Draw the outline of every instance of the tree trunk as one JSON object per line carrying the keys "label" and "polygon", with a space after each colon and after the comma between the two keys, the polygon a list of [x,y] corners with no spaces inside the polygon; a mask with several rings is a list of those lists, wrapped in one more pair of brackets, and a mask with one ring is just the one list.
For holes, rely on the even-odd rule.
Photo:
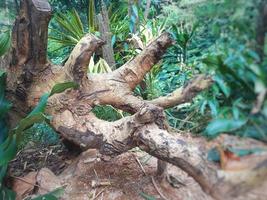
{"label": "tree trunk", "polygon": [[112,45],[112,34],[110,30],[109,20],[108,13],[105,3],[102,0],[102,7],[101,11],[98,15],[98,18],[99,30],[101,34],[101,38],[106,42],[104,46],[102,47],[103,57],[110,67],[114,70],[116,68],[115,64],[116,65],[114,57],[114,53]]}
{"label": "tree trunk", "polygon": [[[231,194],[230,190],[236,185],[250,183],[242,179],[241,182],[224,179],[218,176],[217,171],[208,164],[203,154],[196,145],[189,142],[180,134],[174,136],[168,133],[164,113],[164,109],[183,103],[188,102],[201,91],[209,87],[213,82],[211,78],[204,75],[199,75],[182,87],[176,90],[167,96],[148,101],[134,95],[133,91],[151,69],[161,58],[165,52],[173,43],[170,34],[165,32],[155,39],[137,56],[113,72],[103,74],[87,75],[87,68],[92,54],[105,43],[102,40],[90,34],[83,37],[75,47],[65,65],[60,67],[49,63],[46,58],[47,36],[47,28],[51,13],[51,8],[46,0],[22,0],[20,12],[13,29],[12,40],[12,62],[7,70],[8,76],[8,97],[13,103],[14,107],[10,117],[18,119],[27,113],[31,108],[35,106],[44,92],[49,92],[54,84],[69,81],[73,81],[79,84],[79,88],[67,91],[50,98],[45,112],[53,116],[51,124],[54,128],[63,138],[85,150],[96,147],[103,155],[116,156],[133,148],[138,147],[161,160],[172,164],[182,169],[195,179],[204,191],[216,199],[222,199],[222,193],[226,196]],[[108,122],[97,118],[91,111],[95,105],[111,105],[132,115],[113,122]],[[267,173],[267,162],[265,161],[257,166],[252,177],[264,177]]]}
{"label": "tree trunk", "polygon": [[146,21],[148,17],[151,4],[151,0],[147,0],[145,11],[144,16],[144,17]]}
{"label": "tree trunk", "polygon": [[267,30],[267,0],[261,0],[261,1],[259,5],[259,12],[257,20],[256,40],[257,42],[257,52],[260,58],[261,62],[263,61],[264,57],[264,53],[265,41]]}

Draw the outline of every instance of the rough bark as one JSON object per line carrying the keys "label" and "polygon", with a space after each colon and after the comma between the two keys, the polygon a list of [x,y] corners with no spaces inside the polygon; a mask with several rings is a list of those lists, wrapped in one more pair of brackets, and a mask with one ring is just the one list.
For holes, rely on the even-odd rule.
{"label": "rough bark", "polygon": [[98,20],[99,30],[101,34],[101,37],[106,43],[102,48],[103,57],[108,64],[112,69],[115,69],[115,64],[114,53],[112,45],[112,34],[110,30],[109,20],[108,13],[107,9],[103,1],[101,2],[102,8],[100,14],[98,14]]}
{"label": "rough bark", "polygon": [[265,41],[267,30],[267,1],[265,0],[261,0],[259,6],[258,12],[259,10],[259,12],[257,20],[256,40],[257,42],[257,52],[259,56],[261,61],[263,61],[264,57],[264,51]]}
{"label": "rough bark", "polygon": [[[73,50],[66,64],[61,67],[48,63],[46,58],[47,34],[47,26],[52,12],[47,1],[29,0],[23,0],[20,9],[20,14],[16,21],[13,31],[13,46],[12,63],[7,70],[9,83],[8,96],[15,105],[13,114],[14,116],[19,112],[21,116],[36,104],[42,94],[51,90],[52,86],[56,83],[72,80],[80,85],[79,89],[69,90],[64,93],[56,95],[50,98],[46,112],[53,116],[51,123],[55,130],[67,140],[75,144],[84,150],[95,148],[99,149],[102,154],[113,156],[121,154],[135,147],[139,147],[159,159],[175,165],[185,171],[197,181],[205,192],[217,199],[221,199],[220,188],[214,186],[219,182],[223,185],[228,184],[217,177],[216,171],[208,165],[201,151],[194,145],[189,144],[181,135],[173,136],[168,133],[165,124],[164,109],[190,101],[199,92],[209,87],[212,83],[211,78],[201,75],[194,78],[185,86],[178,89],[168,96],[145,102],[142,98],[134,96],[133,90],[143,79],[146,73],[159,61],[166,50],[173,42],[169,34],[165,32],[149,44],[140,54],[124,65],[111,73],[101,74],[87,74],[87,68],[90,58],[95,51],[105,43],[91,34],[85,35]],[[97,118],[91,111],[95,105],[111,105],[119,109],[134,114],[114,122],[108,122]],[[261,165],[261,169],[266,169],[266,165]]]}

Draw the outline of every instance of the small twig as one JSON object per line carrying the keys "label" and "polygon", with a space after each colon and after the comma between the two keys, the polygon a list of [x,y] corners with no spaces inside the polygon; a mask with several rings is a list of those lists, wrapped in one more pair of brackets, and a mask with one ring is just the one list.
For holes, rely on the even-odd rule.
{"label": "small twig", "polygon": [[31,183],[24,179],[20,177],[12,176],[14,175],[8,175],[11,177],[22,181],[30,185],[37,187],[46,191],[49,192],[49,190],[45,188],[44,188],[39,185],[32,183]]}
{"label": "small twig", "polygon": [[111,182],[109,181],[100,181],[96,180],[98,181],[92,180],[91,186],[93,187],[91,188],[94,188],[102,186],[111,186]]}
{"label": "small twig", "polygon": [[95,195],[95,197],[91,200],[93,200],[97,199],[100,194],[104,192],[106,188],[103,188],[99,193]]}
{"label": "small twig", "polygon": [[151,176],[152,182],[156,190],[161,197],[162,199],[167,200],[169,199],[165,197],[156,184],[156,183],[153,176]]}
{"label": "small twig", "polygon": [[133,155],[134,157],[141,169],[145,176],[146,175],[147,177],[147,174],[143,166],[139,160],[135,155]]}
{"label": "small twig", "polygon": [[96,176],[97,181],[99,178],[97,173],[95,169],[93,169]]}

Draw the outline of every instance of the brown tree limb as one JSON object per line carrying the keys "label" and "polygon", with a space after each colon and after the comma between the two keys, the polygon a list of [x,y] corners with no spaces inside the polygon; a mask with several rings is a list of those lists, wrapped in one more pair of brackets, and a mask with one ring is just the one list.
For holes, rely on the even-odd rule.
{"label": "brown tree limb", "polygon": [[169,33],[165,32],[162,34],[148,45],[141,53],[134,58],[118,69],[114,71],[114,76],[125,81],[129,86],[132,90],[142,81],[146,73],[150,71],[153,66],[160,60],[162,56],[165,52],[167,48],[171,46],[173,42],[171,38]]}
{"label": "brown tree limb", "polygon": [[67,76],[71,78],[74,81],[82,85],[87,81],[87,73],[88,67],[91,57],[96,50],[104,44],[104,41],[103,41],[91,34],[87,34],[86,36],[81,39],[75,47],[70,55],[69,59],[67,61],[64,66]]}
{"label": "brown tree limb", "polygon": [[198,75],[193,79],[189,81],[186,85],[182,87],[177,89],[173,92],[167,95],[168,96],[163,96],[150,101],[153,104],[161,107],[167,109],[165,108],[170,108],[184,103],[189,102],[200,92],[210,87],[210,85],[213,83],[212,78],[204,75]]}

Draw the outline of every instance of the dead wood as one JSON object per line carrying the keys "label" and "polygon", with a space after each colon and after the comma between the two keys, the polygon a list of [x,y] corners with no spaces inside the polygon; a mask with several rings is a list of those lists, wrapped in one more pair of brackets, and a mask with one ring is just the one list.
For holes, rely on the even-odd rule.
{"label": "dead wood", "polygon": [[[20,9],[20,13],[15,23],[13,31],[12,54],[12,62],[8,69],[8,97],[15,105],[12,115],[21,116],[35,106],[42,94],[49,91],[54,84],[71,80],[79,84],[79,89],[68,91],[50,98],[46,112],[54,117],[50,123],[62,137],[85,150],[93,148],[99,149],[101,153],[113,157],[123,153],[133,148],[138,147],[161,160],[168,162],[182,169],[195,179],[206,193],[217,199],[221,199],[220,188],[216,187],[216,183],[227,184],[218,177],[215,169],[211,168],[206,161],[205,156],[195,145],[189,143],[180,135],[172,136],[166,129],[165,125],[164,108],[172,107],[190,101],[201,91],[208,88],[212,83],[212,79],[204,75],[199,75],[194,78],[186,85],[176,90],[168,96],[158,98],[151,101],[146,101],[134,95],[133,90],[142,81],[144,77],[159,60],[166,50],[173,42],[169,33],[165,32],[153,41],[137,56],[113,72],[104,74],[88,74],[87,69],[90,59],[94,52],[103,46],[104,42],[93,35],[89,34],[83,37],[73,50],[68,60],[64,66],[57,66],[48,62],[46,58],[47,36],[47,27],[51,14],[51,9],[47,1],[29,0],[23,0]],[[113,122],[108,122],[97,118],[91,111],[97,105],[111,105],[132,115]],[[260,165],[260,169],[266,169],[266,165]]]}

